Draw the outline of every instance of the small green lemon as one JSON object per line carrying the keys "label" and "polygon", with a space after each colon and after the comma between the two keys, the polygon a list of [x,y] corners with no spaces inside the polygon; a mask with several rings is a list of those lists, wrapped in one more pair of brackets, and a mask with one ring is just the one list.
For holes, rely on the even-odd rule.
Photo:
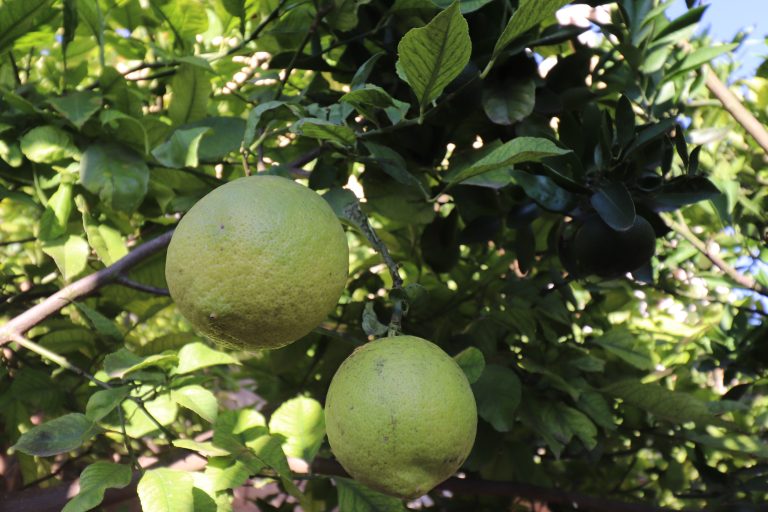
{"label": "small green lemon", "polygon": [[327,435],[332,450],[339,462],[354,478],[376,490],[402,498],[414,498],[422,495],[453,474],[468,457],[475,439],[477,423],[476,403],[468,381],[458,364],[438,346],[426,340],[411,336],[397,336],[373,341],[355,350],[342,364],[333,378],[327,395],[325,409]]}
{"label": "small green lemon", "polygon": [[168,249],[166,263],[166,277],[170,293],[181,312],[197,330],[215,341],[231,348],[250,350],[281,347],[307,334],[324,319],[337,302],[345,286],[348,272],[348,249],[344,231],[329,205],[315,192],[288,179],[274,176],[257,175],[235,180],[213,190],[192,207],[179,223]]}

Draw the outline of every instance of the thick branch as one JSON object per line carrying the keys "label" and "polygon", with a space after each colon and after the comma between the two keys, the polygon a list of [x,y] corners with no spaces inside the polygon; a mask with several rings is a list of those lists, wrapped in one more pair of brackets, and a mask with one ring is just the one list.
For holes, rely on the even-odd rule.
{"label": "thick branch", "polygon": [[[569,491],[513,482],[451,478],[438,486],[438,489],[451,491],[455,494],[474,495],[485,495],[522,498],[550,504],[578,505],[578,509],[590,512],[673,512],[673,509],[640,503],[631,503]],[[53,488],[29,490],[10,494],[0,497],[0,512],[25,512],[31,510],[38,512],[52,512],[60,510],[67,499],[75,495],[79,489],[78,480]],[[309,471],[302,460],[288,459],[295,477],[305,477],[311,474],[325,476],[348,476],[341,466],[333,460],[319,458],[314,460]],[[118,490],[114,489],[108,490],[102,504],[104,506],[120,503],[135,497],[139,474],[135,473],[132,482],[126,488]],[[197,455],[193,455],[171,464],[171,468],[188,471],[199,471],[205,467],[207,461]]]}
{"label": "thick branch", "polygon": [[149,257],[164,249],[169,244],[173,231],[169,231],[138,247],[130,253],[112,265],[72,283],[23,313],[12,319],[0,329],[0,346],[6,344],[16,336],[23,335],[27,331],[78,298],[85,296],[106,285],[115,282],[124,273]]}

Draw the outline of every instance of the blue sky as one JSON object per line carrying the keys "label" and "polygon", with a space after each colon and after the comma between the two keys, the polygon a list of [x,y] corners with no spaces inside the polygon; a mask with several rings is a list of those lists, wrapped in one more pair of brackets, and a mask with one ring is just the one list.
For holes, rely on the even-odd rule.
{"label": "blue sky", "polygon": [[[768,33],[768,0],[708,0],[709,7],[705,13],[701,23],[702,28],[710,27],[710,33],[715,39],[726,42],[731,40],[740,29],[751,28],[751,32],[746,43],[739,49],[735,56],[736,61],[742,64],[741,68],[735,73],[735,77],[740,78],[753,76],[756,69],[768,55],[768,47],[764,41]],[[668,11],[668,16],[676,17],[686,11],[685,0],[675,0]]]}

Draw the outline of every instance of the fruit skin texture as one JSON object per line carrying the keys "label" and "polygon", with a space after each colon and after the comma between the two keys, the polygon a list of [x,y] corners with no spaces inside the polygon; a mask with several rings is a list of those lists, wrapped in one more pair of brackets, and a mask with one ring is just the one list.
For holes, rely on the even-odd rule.
{"label": "fruit skin texture", "polygon": [[329,205],[314,191],[288,179],[275,176],[256,175],[235,180],[213,190],[192,207],[179,223],[168,248],[165,273],[170,293],[184,317],[202,334],[229,348],[251,350],[282,347],[307,334],[322,321],[336,304],[345,286],[348,272],[348,248],[344,231]]}
{"label": "fruit skin texture", "polygon": [[330,385],[325,405],[326,429],[331,449],[342,466],[357,480],[383,493],[402,498],[411,499],[422,495],[452,475],[468,457],[475,439],[477,424],[477,411],[474,396],[464,373],[454,360],[435,344],[415,336],[397,336],[372,341],[356,349],[340,366]]}
{"label": "fruit skin texture", "polygon": [[635,270],[645,263],[654,255],[656,246],[654,229],[648,221],[640,215],[636,215],[634,224],[627,231],[615,231],[596,214],[587,218],[578,229],[574,237],[573,248],[576,260],[576,266],[582,273],[595,275],[608,278],[617,277],[627,272]]}

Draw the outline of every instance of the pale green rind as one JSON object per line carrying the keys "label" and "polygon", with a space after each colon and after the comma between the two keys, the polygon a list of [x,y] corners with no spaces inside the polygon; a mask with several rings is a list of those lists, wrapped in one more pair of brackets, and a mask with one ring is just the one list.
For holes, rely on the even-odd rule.
{"label": "pale green rind", "polygon": [[348,251],[345,232],[329,205],[313,191],[285,178],[260,175],[235,180],[216,189],[201,200],[182,218],[169,246],[166,262],[166,277],[171,295],[182,313],[198,331],[216,341],[232,348],[252,350],[284,346],[307,334],[322,321],[337,302],[345,286],[348,269]]}
{"label": "pale green rind", "polygon": [[412,498],[422,495],[453,474],[468,457],[474,442],[477,424],[477,411],[474,396],[464,373],[455,361],[436,345],[412,335],[378,339],[357,349],[341,366],[331,382],[326,401],[326,431],[333,452],[341,464],[354,478],[376,490],[403,498]]}

